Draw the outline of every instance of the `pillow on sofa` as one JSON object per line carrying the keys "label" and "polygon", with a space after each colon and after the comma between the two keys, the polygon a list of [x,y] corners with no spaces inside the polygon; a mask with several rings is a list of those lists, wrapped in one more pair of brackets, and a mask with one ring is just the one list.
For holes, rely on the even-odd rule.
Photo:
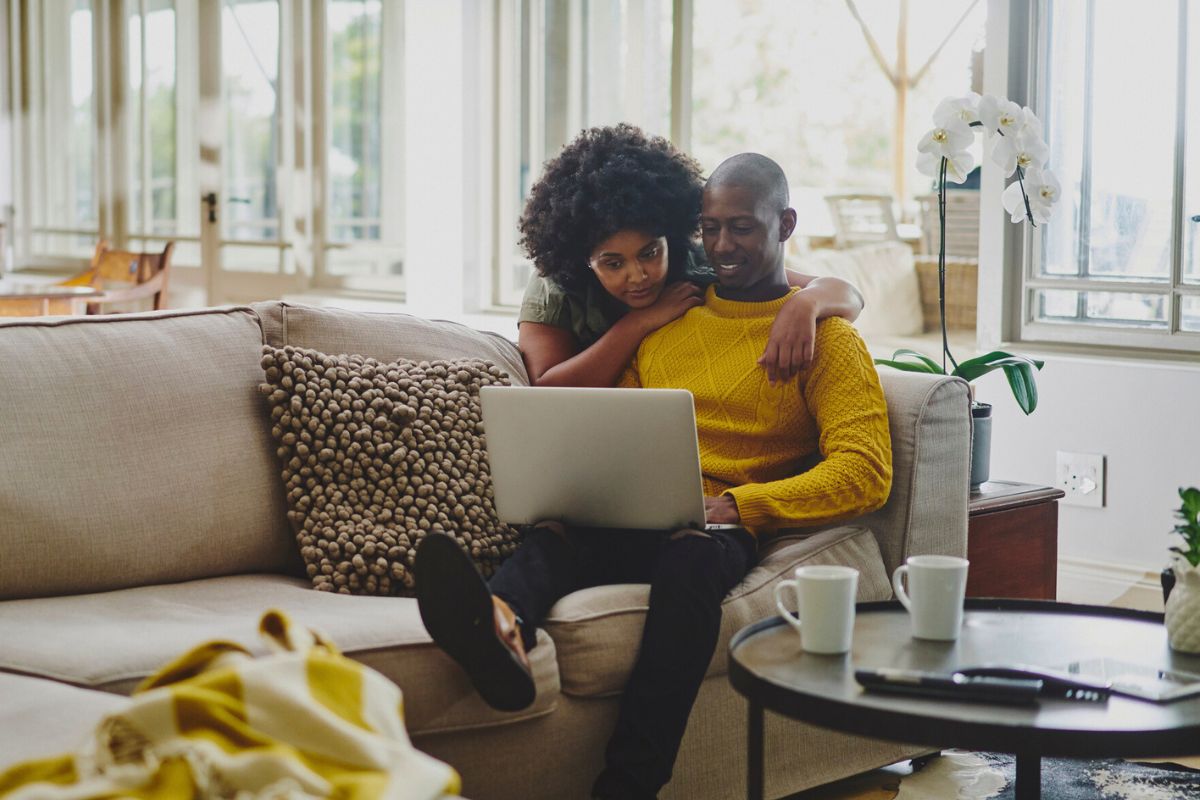
{"label": "pillow on sofa", "polygon": [[840,277],[855,285],[862,293],[865,303],[864,310],[854,324],[861,335],[869,340],[873,336],[905,336],[922,334],[924,327],[919,281],[911,248],[900,242],[885,242],[839,250],[814,250],[801,256],[787,259],[787,268],[811,275]]}
{"label": "pillow on sofa", "polygon": [[417,544],[428,532],[446,533],[456,538],[487,576],[516,548],[518,532],[497,521],[482,429],[479,387],[509,384],[508,376],[491,362],[479,360],[383,363],[356,355],[329,356],[309,349],[265,347],[262,362],[267,381],[259,387],[268,399],[291,521],[307,571],[316,589],[352,594],[389,595],[411,593],[414,584],[411,567]]}

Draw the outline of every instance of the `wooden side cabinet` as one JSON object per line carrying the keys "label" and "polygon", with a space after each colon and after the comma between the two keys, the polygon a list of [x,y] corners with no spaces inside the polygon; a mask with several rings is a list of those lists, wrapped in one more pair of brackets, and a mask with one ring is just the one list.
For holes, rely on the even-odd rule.
{"label": "wooden side cabinet", "polygon": [[1053,487],[1002,481],[988,481],[969,496],[968,555],[970,563],[966,592],[967,596],[1055,600],[1056,596],[1058,517],[1058,499],[1064,496],[1064,491]]}

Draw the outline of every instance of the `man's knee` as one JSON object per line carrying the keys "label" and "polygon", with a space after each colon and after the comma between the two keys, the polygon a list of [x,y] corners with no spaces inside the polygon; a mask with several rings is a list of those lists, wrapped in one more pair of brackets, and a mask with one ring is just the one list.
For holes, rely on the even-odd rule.
{"label": "man's knee", "polygon": [[705,532],[692,529],[684,529],[674,533],[669,537],[656,571],[656,582],[663,582],[677,587],[698,589],[707,588],[724,594],[725,573],[729,570],[725,550],[717,540]]}

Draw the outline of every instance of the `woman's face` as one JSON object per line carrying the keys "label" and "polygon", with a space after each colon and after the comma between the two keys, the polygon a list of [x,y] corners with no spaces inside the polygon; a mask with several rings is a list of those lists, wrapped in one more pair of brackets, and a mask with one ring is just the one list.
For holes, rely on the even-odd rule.
{"label": "woman's face", "polygon": [[649,307],[656,301],[665,284],[668,267],[668,246],[666,238],[632,230],[621,230],[599,243],[593,250],[589,259],[589,265],[605,290],[614,297],[634,309]]}

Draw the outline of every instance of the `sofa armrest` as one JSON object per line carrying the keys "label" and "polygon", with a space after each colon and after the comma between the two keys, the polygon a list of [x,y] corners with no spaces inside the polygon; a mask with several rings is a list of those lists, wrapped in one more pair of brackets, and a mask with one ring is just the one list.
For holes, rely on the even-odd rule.
{"label": "sofa armrest", "polygon": [[853,522],[873,530],[889,574],[910,555],[927,554],[966,555],[971,443],[970,401],[967,383],[958,378],[898,371],[884,367],[879,372],[887,403],[893,454],[893,485],[887,502],[882,508]]}

